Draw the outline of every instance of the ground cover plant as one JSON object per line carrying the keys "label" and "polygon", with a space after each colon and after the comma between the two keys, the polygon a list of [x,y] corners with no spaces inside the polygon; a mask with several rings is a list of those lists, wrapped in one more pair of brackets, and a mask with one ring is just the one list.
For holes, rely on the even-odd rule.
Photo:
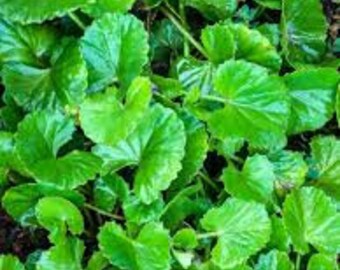
{"label": "ground cover plant", "polygon": [[0,0],[0,75],[1,81],[0,134],[0,270],[184,270],[335,270],[340,249],[340,142],[339,137],[340,101],[338,65],[339,41],[337,34],[339,24],[338,1],[299,0],[60,0]]}

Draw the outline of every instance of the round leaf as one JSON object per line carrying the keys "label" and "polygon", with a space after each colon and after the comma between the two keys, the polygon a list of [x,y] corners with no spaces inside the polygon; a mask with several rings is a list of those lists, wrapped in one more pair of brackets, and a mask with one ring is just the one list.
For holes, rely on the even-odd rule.
{"label": "round leaf", "polygon": [[103,145],[99,145],[94,148],[94,152],[104,160],[104,166],[109,169],[114,170],[118,170],[126,166],[139,165],[134,180],[134,190],[139,199],[146,204],[150,204],[159,197],[159,193],[169,187],[172,181],[176,178],[177,174],[181,168],[181,161],[184,156],[184,151],[186,140],[184,126],[182,122],[172,110],[157,105],[148,110],[144,118],[132,133],[124,140],[112,147]]}
{"label": "round leaf", "polygon": [[131,83],[133,79],[139,75],[148,59],[148,37],[141,21],[131,15],[123,15],[119,14],[106,14],[92,24],[86,31],[81,43],[83,54],[88,66],[89,74],[89,87],[88,91],[92,92],[100,90],[114,82],[119,82],[125,89]]}
{"label": "round leaf", "polygon": [[63,240],[66,235],[67,229],[73,234],[77,235],[83,232],[84,228],[84,223],[82,215],[76,206],[75,206],[70,202],[60,197],[47,197],[40,199],[35,208],[37,218],[40,225],[50,231],[50,240],[55,243],[59,242],[62,238]]}
{"label": "round leaf", "polygon": [[133,5],[136,0],[123,0],[125,1],[117,0],[97,0],[96,2],[88,5],[84,8],[82,10],[93,17],[98,18],[102,16],[106,13],[110,13],[119,12],[123,13],[126,12],[131,9]]}
{"label": "round leaf", "polygon": [[292,262],[291,262],[287,253],[282,252],[275,250],[273,250],[268,253],[264,255],[261,255],[257,264],[254,269],[257,270],[294,270],[294,267]]}
{"label": "round leaf", "polygon": [[222,268],[232,268],[244,262],[252,255],[265,246],[269,239],[271,227],[269,218],[265,208],[263,205],[252,202],[247,202],[237,199],[232,198],[227,200],[222,206],[210,210],[206,213],[201,221],[202,227],[209,232],[214,233],[218,238],[217,244],[216,244],[211,253],[213,263]]}
{"label": "round leaf", "polygon": [[307,187],[294,191],[285,199],[283,214],[285,224],[290,235],[294,246],[297,251],[302,254],[305,254],[309,252],[309,244],[313,245],[318,250],[322,252],[333,253],[339,252],[340,242],[340,215],[337,211],[336,205],[332,202],[331,198],[327,197],[322,191],[311,187]]}

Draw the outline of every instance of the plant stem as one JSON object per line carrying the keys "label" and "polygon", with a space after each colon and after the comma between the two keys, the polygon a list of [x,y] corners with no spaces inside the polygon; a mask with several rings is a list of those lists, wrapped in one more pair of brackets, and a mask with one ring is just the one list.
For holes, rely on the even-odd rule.
{"label": "plant stem", "polygon": [[219,191],[219,188],[218,187],[208,176],[201,172],[198,172],[198,176],[202,178],[202,180],[203,180],[212,187],[215,191]]}
{"label": "plant stem", "polygon": [[298,252],[297,254],[296,263],[295,268],[296,270],[300,270],[301,260],[301,256]]}
{"label": "plant stem", "polygon": [[222,234],[219,232],[210,232],[208,233],[198,234],[197,236],[197,240],[198,239],[214,238],[218,237]]}
{"label": "plant stem", "polygon": [[86,28],[85,24],[84,24],[76,14],[72,12],[69,12],[68,15],[71,19],[80,29],[85,30]]}
{"label": "plant stem", "polygon": [[96,207],[86,203],[85,202],[84,206],[89,209],[100,214],[101,215],[109,217],[114,219],[123,221],[125,219],[121,216],[117,215],[107,212]]}
{"label": "plant stem", "polygon": [[177,28],[182,34],[205,58],[208,58],[207,54],[204,49],[199,42],[197,42],[185,28],[185,27],[181,25],[181,24],[166,8],[162,7],[160,9],[163,13]]}
{"label": "plant stem", "polygon": [[[183,20],[183,24],[186,29],[188,29],[188,25],[186,20],[185,7],[183,3],[181,1],[179,4],[180,13],[181,17]],[[185,39],[184,44],[184,51],[183,53],[185,57],[188,57],[190,54],[190,48],[189,43],[187,39]]]}

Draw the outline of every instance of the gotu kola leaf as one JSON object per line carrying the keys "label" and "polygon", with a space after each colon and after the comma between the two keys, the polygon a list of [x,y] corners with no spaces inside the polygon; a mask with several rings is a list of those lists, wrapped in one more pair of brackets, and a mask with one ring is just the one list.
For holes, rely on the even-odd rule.
{"label": "gotu kola leaf", "polygon": [[81,264],[82,258],[85,248],[83,242],[78,239],[74,238],[68,238],[52,247],[48,250],[43,252],[40,257],[36,265],[36,270],[54,270],[58,269],[77,270],[81,270],[83,269]]}
{"label": "gotu kola leaf", "polygon": [[170,270],[170,238],[168,233],[160,224],[150,223],[144,226],[136,239],[129,238],[119,225],[112,222],[111,223],[107,223],[102,227],[98,236],[99,246],[105,257],[108,258],[112,265],[116,266],[116,267],[128,270]]}
{"label": "gotu kola leaf", "polygon": [[291,262],[287,253],[278,251],[277,250],[273,250],[268,253],[264,255],[261,255],[257,264],[254,269],[257,270],[294,270],[294,267],[292,262]]}
{"label": "gotu kola leaf", "polygon": [[160,191],[167,189],[176,177],[178,172],[181,168],[181,161],[184,156],[184,151],[186,140],[184,126],[181,120],[177,117],[176,113],[159,105],[150,108],[140,123],[132,133],[124,140],[113,146],[102,145],[97,145],[94,149],[94,153],[100,156],[104,161],[104,167],[109,170],[118,170],[127,166],[139,165],[134,180],[134,190],[136,194],[144,203],[149,204],[158,198]]}
{"label": "gotu kola leaf", "polygon": [[315,174],[315,183],[317,187],[322,189],[328,194],[338,200],[340,200],[340,177],[339,179],[340,171],[340,141],[334,137],[330,136],[328,137],[317,137],[312,140],[311,145],[312,152],[311,161],[311,169]]}
{"label": "gotu kola leaf", "polygon": [[110,13],[119,12],[123,13],[128,11],[128,10],[132,8],[133,5],[136,0],[123,0],[125,1],[117,0],[97,0],[93,1],[82,9],[84,12],[92,16],[93,17],[98,18],[102,16],[106,13]]}
{"label": "gotu kola leaf", "polygon": [[236,61],[230,60],[221,65],[218,69],[214,81],[214,96],[210,99],[215,102],[221,103],[223,107],[210,113],[208,117],[208,127],[214,136],[221,139],[245,139],[254,147],[265,148],[270,149],[275,148],[279,148],[285,145],[285,133],[289,112],[289,107],[288,98],[285,87],[279,77],[269,75],[266,69],[257,65],[243,61]]}
{"label": "gotu kola leaf", "polygon": [[0,269],[7,270],[25,270],[25,269],[24,265],[20,262],[18,258],[12,255],[0,255]]}
{"label": "gotu kola leaf", "polygon": [[71,39],[65,39],[58,45],[58,35],[54,33],[54,29],[48,27],[35,25],[23,26],[2,20],[0,22],[1,41],[0,46],[0,60],[3,67],[3,81],[7,92],[19,106],[23,106],[27,110],[43,109],[69,105],[73,106],[81,103],[85,95],[85,90],[87,86],[87,74],[86,65],[77,42]]}
{"label": "gotu kola leaf", "polygon": [[232,165],[223,171],[223,179],[226,191],[233,195],[235,197],[245,200],[253,200],[262,203],[266,203],[272,201],[272,194],[274,189],[274,185],[275,177],[272,164],[269,161],[265,156],[257,155],[252,157],[248,157],[243,167],[242,172],[240,172]]}
{"label": "gotu kola leaf", "polygon": [[28,115],[20,124],[16,136],[16,149],[19,156],[29,171],[36,181],[55,186],[64,189],[72,189],[78,186],[86,183],[89,179],[93,179],[96,173],[100,171],[102,161],[93,154],[76,150],[62,157],[58,157],[58,152],[61,147],[70,140],[75,128],[72,121],[65,116],[58,112],[40,111]]}
{"label": "gotu kola leaf", "polygon": [[17,21],[23,23],[40,23],[45,20],[54,18],[62,16],[68,12],[76,9],[88,3],[93,2],[92,0],[61,0],[57,1],[53,0],[46,0],[42,2],[37,5],[36,1],[32,0],[13,0],[9,1],[5,0],[0,0],[0,14],[8,19],[13,21]]}
{"label": "gotu kola leaf", "polygon": [[83,232],[84,228],[84,223],[82,215],[76,206],[67,200],[60,197],[43,197],[37,204],[35,208],[37,219],[40,225],[48,230],[50,233],[49,239],[55,244],[65,240],[67,231],[70,231],[72,234],[77,235]]}
{"label": "gotu kola leaf", "polygon": [[149,46],[148,45],[148,36],[141,21],[140,21],[132,15],[125,15],[118,13],[116,14],[106,14],[96,21],[87,29],[81,42],[83,54],[86,61],[89,72],[89,87],[88,91],[92,92],[101,90],[113,82],[119,82],[126,89],[134,78],[138,76],[142,70],[143,66],[147,63]]}
{"label": "gotu kola leaf", "polygon": [[331,198],[326,196],[324,192],[315,188],[309,187],[305,187],[298,190],[294,190],[291,194],[287,196],[284,204],[283,215],[285,224],[290,235],[295,249],[301,254],[305,254],[309,252],[309,243],[318,250],[325,253],[338,253],[340,245],[340,215],[337,211],[336,205],[332,202]]}
{"label": "gotu kola leaf", "polygon": [[219,238],[211,253],[213,263],[220,267],[228,269],[236,266],[244,262],[252,255],[265,246],[269,239],[271,228],[270,221],[265,208],[263,205],[253,202],[248,202],[233,198],[228,200],[221,206],[210,210],[206,213],[201,221],[202,227],[211,234],[213,234]]}
{"label": "gotu kola leaf", "polygon": [[289,121],[288,132],[291,134],[295,134],[320,128],[325,125],[327,121],[331,119],[334,113],[336,94],[340,78],[336,70],[328,68],[320,68],[316,69],[302,70],[287,75],[284,77],[285,81],[291,101],[291,115]]}
{"label": "gotu kola leaf", "polygon": [[308,263],[307,270],[337,270],[338,268],[336,265],[336,260],[335,256],[331,256],[324,254],[315,254],[309,259]]}
{"label": "gotu kola leaf", "polygon": [[126,95],[124,104],[121,103],[117,97],[117,94],[113,91],[108,90],[104,93],[100,93],[89,96],[81,106],[80,115],[81,126],[87,136],[96,143],[101,143],[109,145],[114,145],[128,136],[136,127],[141,120],[149,106],[151,98],[151,83],[148,78],[140,78],[135,79],[128,90]]}
{"label": "gotu kola leaf", "polygon": [[325,16],[324,16],[321,2],[316,0],[299,1],[291,0],[285,0],[282,5],[281,26],[283,35],[281,42],[288,61],[294,64],[299,63],[312,63],[320,61],[326,50],[327,24]]}

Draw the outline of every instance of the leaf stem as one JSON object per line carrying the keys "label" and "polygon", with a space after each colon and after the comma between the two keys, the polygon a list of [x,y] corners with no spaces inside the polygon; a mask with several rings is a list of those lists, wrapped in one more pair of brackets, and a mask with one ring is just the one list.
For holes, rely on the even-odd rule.
{"label": "leaf stem", "polygon": [[[185,11],[185,7],[183,3],[181,1],[179,4],[180,13],[181,19],[182,17],[184,27],[187,29],[189,28],[187,23]],[[187,39],[185,39],[184,44],[184,49],[183,53],[185,57],[188,57],[190,54],[190,48],[189,43]]]}
{"label": "leaf stem", "polygon": [[85,24],[84,24],[76,14],[72,12],[69,12],[68,15],[70,18],[80,29],[85,30],[86,28]]}
{"label": "leaf stem", "polygon": [[301,256],[298,252],[297,254],[296,261],[295,269],[298,270],[300,270],[301,260]]}
{"label": "leaf stem", "polygon": [[180,22],[176,19],[174,15],[171,14],[166,8],[162,7],[160,9],[165,16],[173,23],[182,34],[205,58],[208,58],[207,54],[205,50],[199,42],[197,42],[185,28],[186,27],[182,26]]}
{"label": "leaf stem", "polygon": [[117,215],[107,212],[96,207],[90,204],[86,203],[85,202],[84,206],[89,209],[93,211],[98,213],[98,214],[112,218],[118,220],[122,221],[125,219],[121,216]]}
{"label": "leaf stem", "polygon": [[202,171],[198,172],[198,176],[202,178],[202,180],[203,180],[212,187],[215,191],[219,191],[219,187],[206,175],[202,172],[200,172]]}

